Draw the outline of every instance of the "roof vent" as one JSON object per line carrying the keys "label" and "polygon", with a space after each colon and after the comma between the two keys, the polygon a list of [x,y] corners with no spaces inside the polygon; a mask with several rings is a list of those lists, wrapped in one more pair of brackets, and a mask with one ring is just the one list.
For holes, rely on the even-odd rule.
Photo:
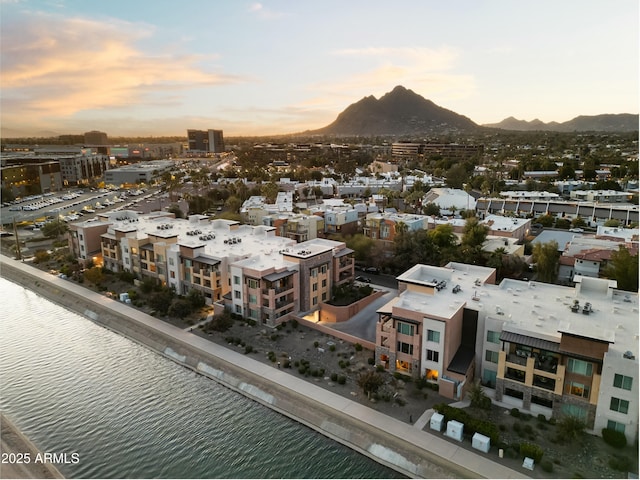
{"label": "roof vent", "polygon": [[633,352],[629,351],[627,351],[623,353],[623,358],[630,359],[635,359]]}

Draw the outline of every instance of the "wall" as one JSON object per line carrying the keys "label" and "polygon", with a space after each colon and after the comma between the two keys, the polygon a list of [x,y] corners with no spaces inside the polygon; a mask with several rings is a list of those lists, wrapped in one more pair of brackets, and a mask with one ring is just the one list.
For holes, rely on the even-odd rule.
{"label": "wall", "polygon": [[336,323],[343,322],[348,320],[374,301],[386,293],[381,291],[377,291],[358,301],[346,306],[336,306],[325,303],[321,303],[320,308],[320,314],[319,318],[321,322]]}

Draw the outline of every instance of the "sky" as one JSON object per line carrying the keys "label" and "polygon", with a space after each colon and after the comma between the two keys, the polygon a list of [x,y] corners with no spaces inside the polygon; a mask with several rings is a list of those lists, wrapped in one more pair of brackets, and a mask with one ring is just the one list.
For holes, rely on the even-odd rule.
{"label": "sky", "polygon": [[107,0],[0,0],[0,125],[3,137],[56,134],[76,134],[99,129],[111,136],[186,135],[186,129],[222,129],[225,136],[277,135],[321,128],[333,122],[341,111],[368,95],[378,98],[400,85],[479,124],[496,123],[510,116],[523,120],[566,121],[578,116],[608,113],[639,113],[639,0],[439,0],[265,0],[261,2],[237,0]]}

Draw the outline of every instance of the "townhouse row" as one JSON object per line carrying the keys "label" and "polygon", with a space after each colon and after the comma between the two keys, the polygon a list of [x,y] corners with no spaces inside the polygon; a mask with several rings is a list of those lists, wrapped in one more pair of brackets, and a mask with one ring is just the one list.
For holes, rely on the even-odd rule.
{"label": "townhouse row", "polygon": [[130,211],[121,211],[102,215],[100,221],[74,223],[70,227],[70,244],[72,252],[77,258],[86,262],[90,260],[115,272],[128,271],[142,278],[152,278],[184,295],[193,290],[201,291],[208,303],[223,303],[235,313],[273,327],[297,314],[318,309],[321,303],[330,301],[333,286],[352,281],[354,277],[354,265],[353,252],[344,243],[323,239],[315,239],[300,243],[294,240],[276,236],[274,227],[242,225],[238,222],[219,219],[211,220],[201,215],[193,215],[186,219],[176,219],[170,214],[159,212],[143,215]]}

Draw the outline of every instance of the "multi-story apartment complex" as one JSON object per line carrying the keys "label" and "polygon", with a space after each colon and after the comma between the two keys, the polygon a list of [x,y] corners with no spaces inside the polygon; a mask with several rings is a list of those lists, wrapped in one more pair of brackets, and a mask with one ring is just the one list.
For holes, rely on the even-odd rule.
{"label": "multi-story apartment complex", "polygon": [[211,129],[207,130],[201,130],[189,129],[187,132],[189,152],[206,153],[223,153],[225,150],[223,135],[223,131]]}
{"label": "multi-story apartment complex", "polygon": [[515,214],[521,216],[527,216],[531,215],[535,217],[547,214],[560,218],[574,219],[579,216],[586,222],[593,226],[601,225],[609,219],[615,219],[620,221],[622,225],[628,225],[639,222],[639,210],[638,205],[624,204],[601,204],[594,202],[566,202],[559,200],[542,201],[528,200],[510,200],[490,198],[482,198],[477,201],[476,211],[481,217],[490,213],[503,214]]}
{"label": "multi-story apartment complex", "polygon": [[208,303],[222,303],[236,313],[274,327],[293,315],[318,309],[321,303],[330,300],[333,286],[353,280],[354,272],[353,252],[344,243],[321,239],[298,243],[294,240],[276,236],[273,227],[241,225],[237,222],[219,219],[210,221],[207,216],[193,215],[186,219],[176,219],[165,211],[142,215],[129,211],[105,213],[98,222],[78,222],[71,226],[70,244],[74,253],[81,259],[91,260],[113,271],[129,271],[143,278],[152,278],[182,294],[195,290],[201,291]]}
{"label": "multi-story apartment complex", "polygon": [[45,193],[61,190],[63,183],[59,163],[54,161],[27,163],[20,165],[14,165],[4,166],[0,169],[2,189],[11,193],[14,197]]}
{"label": "multi-story apartment complex", "polygon": [[61,172],[65,186],[72,185],[86,185],[94,181],[102,180],[102,176],[108,171],[111,165],[108,155],[98,154],[93,154],[88,151],[83,150],[83,154],[67,157],[62,157],[59,159]]}
{"label": "multi-story apartment complex", "polygon": [[495,389],[495,397],[528,410],[532,408],[549,416],[573,415],[581,419],[598,435],[602,428],[611,428],[625,433],[629,441],[634,441],[638,433],[638,313],[638,294],[616,290],[616,281],[576,276],[572,287],[506,279],[494,286],[495,273],[493,269],[453,263],[442,268],[418,265],[399,276],[399,296],[380,309],[376,335],[376,361],[392,371],[398,371],[438,382],[441,394],[453,398],[463,398],[466,387],[476,378],[481,378],[484,385]]}
{"label": "multi-story apartment complex", "polygon": [[408,214],[391,212],[383,212],[379,213],[371,213],[366,216],[363,232],[365,236],[377,241],[383,242],[386,246],[391,247],[395,239],[396,234],[400,225],[409,232],[420,230],[427,230],[429,227],[429,222],[432,221],[431,217],[423,215]]}

